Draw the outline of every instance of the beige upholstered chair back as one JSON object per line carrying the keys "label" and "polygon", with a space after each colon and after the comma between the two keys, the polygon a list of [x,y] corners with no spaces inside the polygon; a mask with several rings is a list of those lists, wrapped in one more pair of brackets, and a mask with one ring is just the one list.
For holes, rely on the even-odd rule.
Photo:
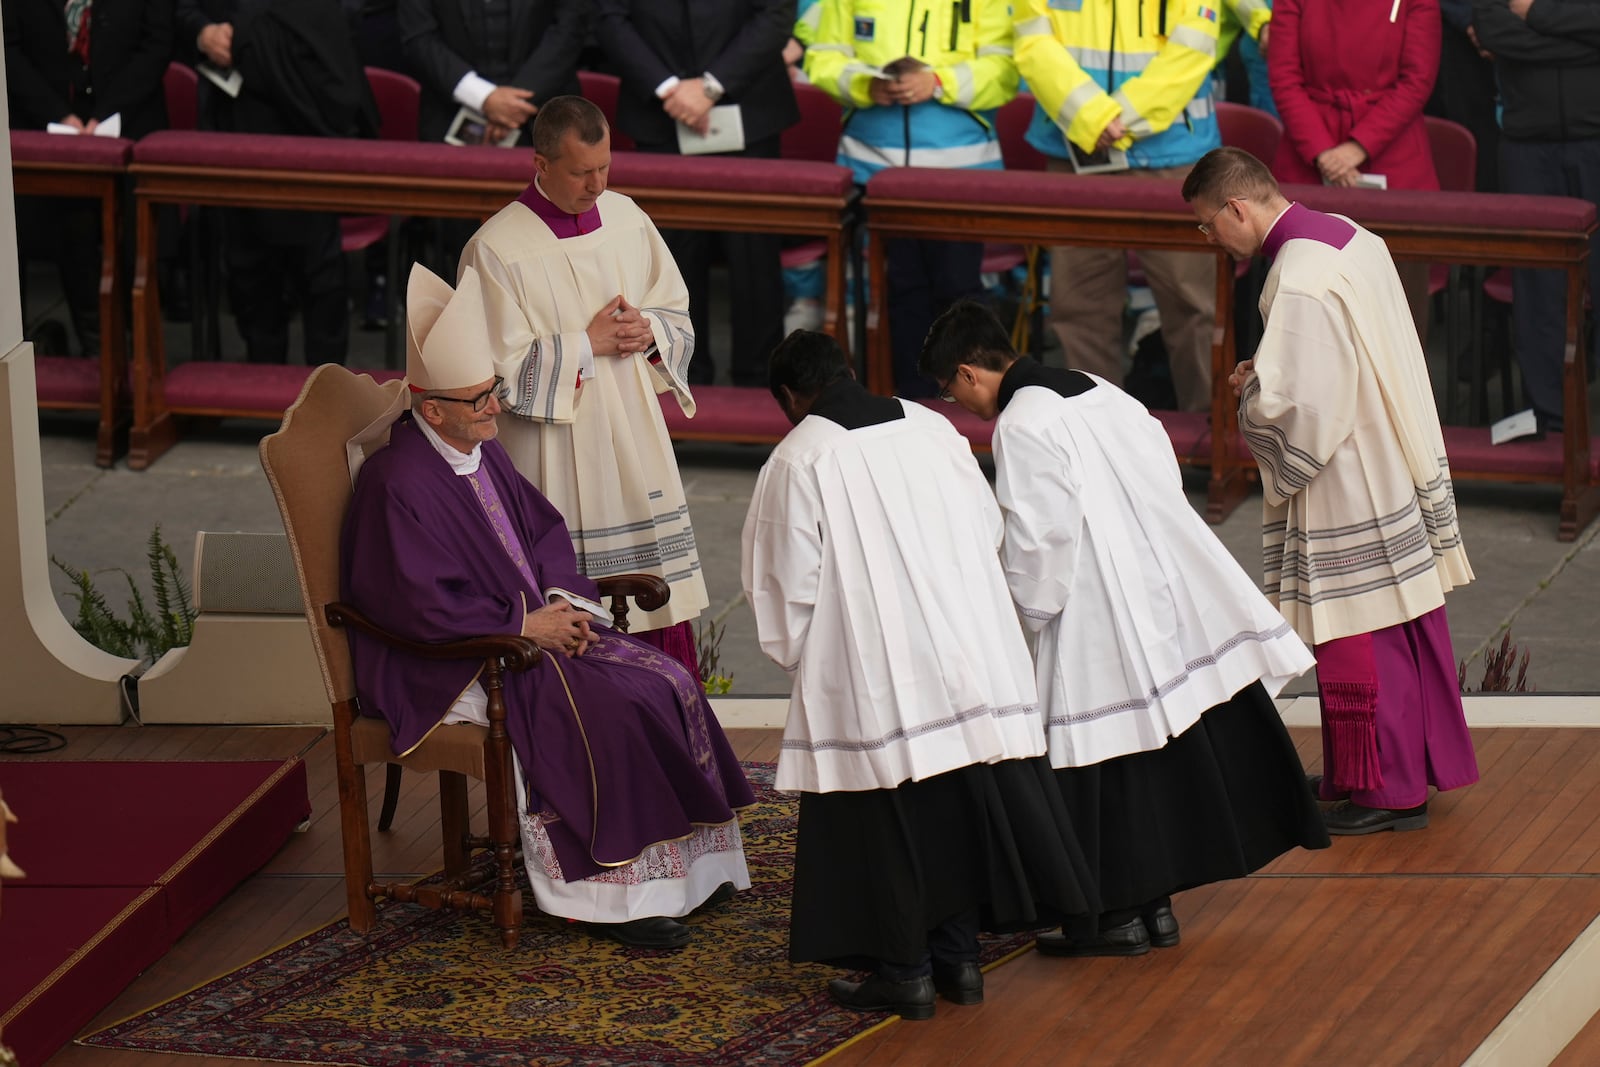
{"label": "beige upholstered chair back", "polygon": [[341,366],[329,364],[315,368],[298,398],[285,413],[280,429],[260,441],[261,462],[277,501],[298,576],[306,614],[331,705],[356,698],[347,637],[327,623],[323,608],[340,597],[339,536],[353,490],[346,444],[399,402],[404,383],[400,379],[380,384],[368,375],[353,373]]}

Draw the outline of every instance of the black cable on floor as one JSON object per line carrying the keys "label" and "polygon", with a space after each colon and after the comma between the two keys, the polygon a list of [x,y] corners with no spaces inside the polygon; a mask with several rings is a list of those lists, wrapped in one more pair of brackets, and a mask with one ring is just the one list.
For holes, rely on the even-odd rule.
{"label": "black cable on floor", "polygon": [[23,754],[38,754],[56,751],[65,747],[67,742],[63,735],[44,728],[29,726],[0,726],[0,754],[14,755]]}

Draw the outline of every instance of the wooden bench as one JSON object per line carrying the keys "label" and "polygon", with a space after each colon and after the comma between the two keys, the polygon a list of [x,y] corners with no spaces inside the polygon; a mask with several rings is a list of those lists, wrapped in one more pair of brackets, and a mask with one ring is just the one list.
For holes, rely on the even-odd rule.
{"label": "wooden bench", "polygon": [[[1174,437],[1180,461],[1209,465],[1207,520],[1218,522],[1245,496],[1256,467],[1237,431],[1237,411],[1225,378],[1234,363],[1233,267],[1224,253],[1209,248],[1175,181],[1014,172],[890,168],[872,177],[865,195],[871,296],[868,312],[868,385],[881,394],[892,390],[892,368],[887,331],[884,240],[899,237],[1214,251],[1217,257],[1217,311],[1213,345],[1213,397],[1210,415],[1160,413]],[[1454,475],[1459,478],[1562,484],[1558,537],[1571,541],[1600,508],[1590,435],[1581,325],[1589,239],[1596,227],[1595,206],[1577,199],[1489,194],[1354,190],[1288,185],[1284,194],[1315,209],[1346,214],[1385,238],[1395,259],[1564,269],[1569,277],[1565,367],[1565,432],[1559,441],[1491,448],[1486,429],[1452,427],[1446,437]]]}
{"label": "wooden bench", "polygon": [[126,388],[127,364],[121,248],[122,222],[121,195],[133,142],[120,138],[56,135],[38,131],[12,130],[10,136],[14,193],[19,196],[75,197],[99,201],[101,216],[102,247],[100,291],[101,352],[99,360],[36,356],[38,405],[44,409],[98,411],[96,463],[106,468],[116,459],[116,418]]}
{"label": "wooden bench", "polygon": [[[174,404],[170,385],[194,374],[196,386],[216,384],[216,371],[166,369],[155,274],[156,206],[165,203],[382,214],[486,218],[521,193],[534,173],[532,149],[463,148],[433,143],[378,142],[164,130],[136,143],[129,170],[133,178],[138,246],[133,287],[133,423],[128,464],[137,470],[148,465],[175,441],[174,413],[223,413],[219,404],[202,401],[204,407]],[[826,329],[847,344],[843,282],[857,195],[848,170],[829,163],[755,159],[694,157],[618,152],[613,157],[610,186],[633,197],[660,228],[691,228],[798,234],[820,237],[829,244]],[[717,434],[719,421],[741,424],[744,405],[702,404],[695,428],[702,434]],[[239,364],[213,364],[246,377],[258,371]],[[768,440],[724,429],[731,440]]]}

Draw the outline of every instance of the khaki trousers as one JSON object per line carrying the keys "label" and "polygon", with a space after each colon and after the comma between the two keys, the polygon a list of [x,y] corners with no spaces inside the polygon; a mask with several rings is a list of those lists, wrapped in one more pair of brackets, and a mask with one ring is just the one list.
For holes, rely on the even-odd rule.
{"label": "khaki trousers", "polygon": [[[1124,374],[1123,312],[1126,302],[1127,271],[1125,250],[1060,246],[1051,248],[1050,325],[1059,340],[1067,367],[1092,373],[1120,385]],[[1215,262],[1212,254],[1141,250],[1137,255],[1154,295],[1179,407],[1192,413],[1211,410],[1211,348],[1215,314]],[[1185,178],[1190,165],[1119,172],[1129,177]],[[1069,162],[1051,160],[1050,170],[1071,171]]]}

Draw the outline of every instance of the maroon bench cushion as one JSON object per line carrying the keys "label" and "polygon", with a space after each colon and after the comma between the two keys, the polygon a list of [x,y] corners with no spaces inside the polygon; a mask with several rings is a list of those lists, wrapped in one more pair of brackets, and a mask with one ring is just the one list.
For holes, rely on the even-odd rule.
{"label": "maroon bench cushion", "polygon": [[122,170],[128,162],[134,142],[123,138],[60,135],[28,130],[12,130],[10,134],[12,163],[39,163],[66,164],[106,170]]}
{"label": "maroon bench cushion", "polygon": [[875,173],[866,185],[866,204],[870,207],[874,200],[990,204],[1064,208],[1133,214],[1190,217],[1193,213],[1181,197],[1181,181],[1133,177],[1126,178],[1031,171],[966,170],[892,167]]}
{"label": "maroon bench cushion", "polygon": [[50,356],[35,356],[35,365],[37,402],[41,408],[97,408],[100,400],[100,362],[96,359]]}
{"label": "maroon bench cushion", "polygon": [[691,420],[684,416],[675,398],[669,393],[659,395],[669,435],[678,439],[720,440],[756,443],[776,443],[789,431],[791,425],[768,390],[754,387],[719,386],[697,386],[692,389],[696,402],[696,416]]}
{"label": "maroon bench cushion", "polygon": [[[312,368],[299,365],[253,364],[214,362],[190,362],[172,368],[167,375],[164,394],[167,407],[172,411],[204,413],[221,412],[247,417],[278,418],[298,397]],[[380,382],[403,377],[403,372],[396,370],[365,371]]]}
{"label": "maroon bench cushion", "polygon": [[[1122,214],[1192,217],[1192,210],[1182,201],[1180,180],[1009,171],[896,168],[881,170],[867,183],[866,202],[870,210],[873,201],[939,202],[1054,207]],[[1596,227],[1596,207],[1587,201],[1563,197],[1400,190],[1381,191],[1305,185],[1285,185],[1283,194],[1314,209],[1348,215],[1365,225],[1380,227],[1385,223],[1432,223],[1460,229],[1500,229],[1587,233]]]}
{"label": "maroon bench cushion", "polygon": [[1565,197],[1409,190],[1377,190],[1308,185],[1285,185],[1284,195],[1316,210],[1343,214],[1367,226],[1380,228],[1386,223],[1434,223],[1447,228],[1517,230],[1588,233],[1596,227],[1596,207],[1588,201]]}
{"label": "maroon bench cushion", "polygon": [[[133,145],[133,164],[382,175],[387,177],[466,178],[488,182],[527,183],[534,174],[533,150],[416,142],[377,141],[169,130],[151,134]],[[610,180],[615,187],[662,187],[716,191],[764,192],[807,197],[845,198],[850,190],[849,170],[829,163],[756,159],[733,159],[619,152],[614,154]]]}

